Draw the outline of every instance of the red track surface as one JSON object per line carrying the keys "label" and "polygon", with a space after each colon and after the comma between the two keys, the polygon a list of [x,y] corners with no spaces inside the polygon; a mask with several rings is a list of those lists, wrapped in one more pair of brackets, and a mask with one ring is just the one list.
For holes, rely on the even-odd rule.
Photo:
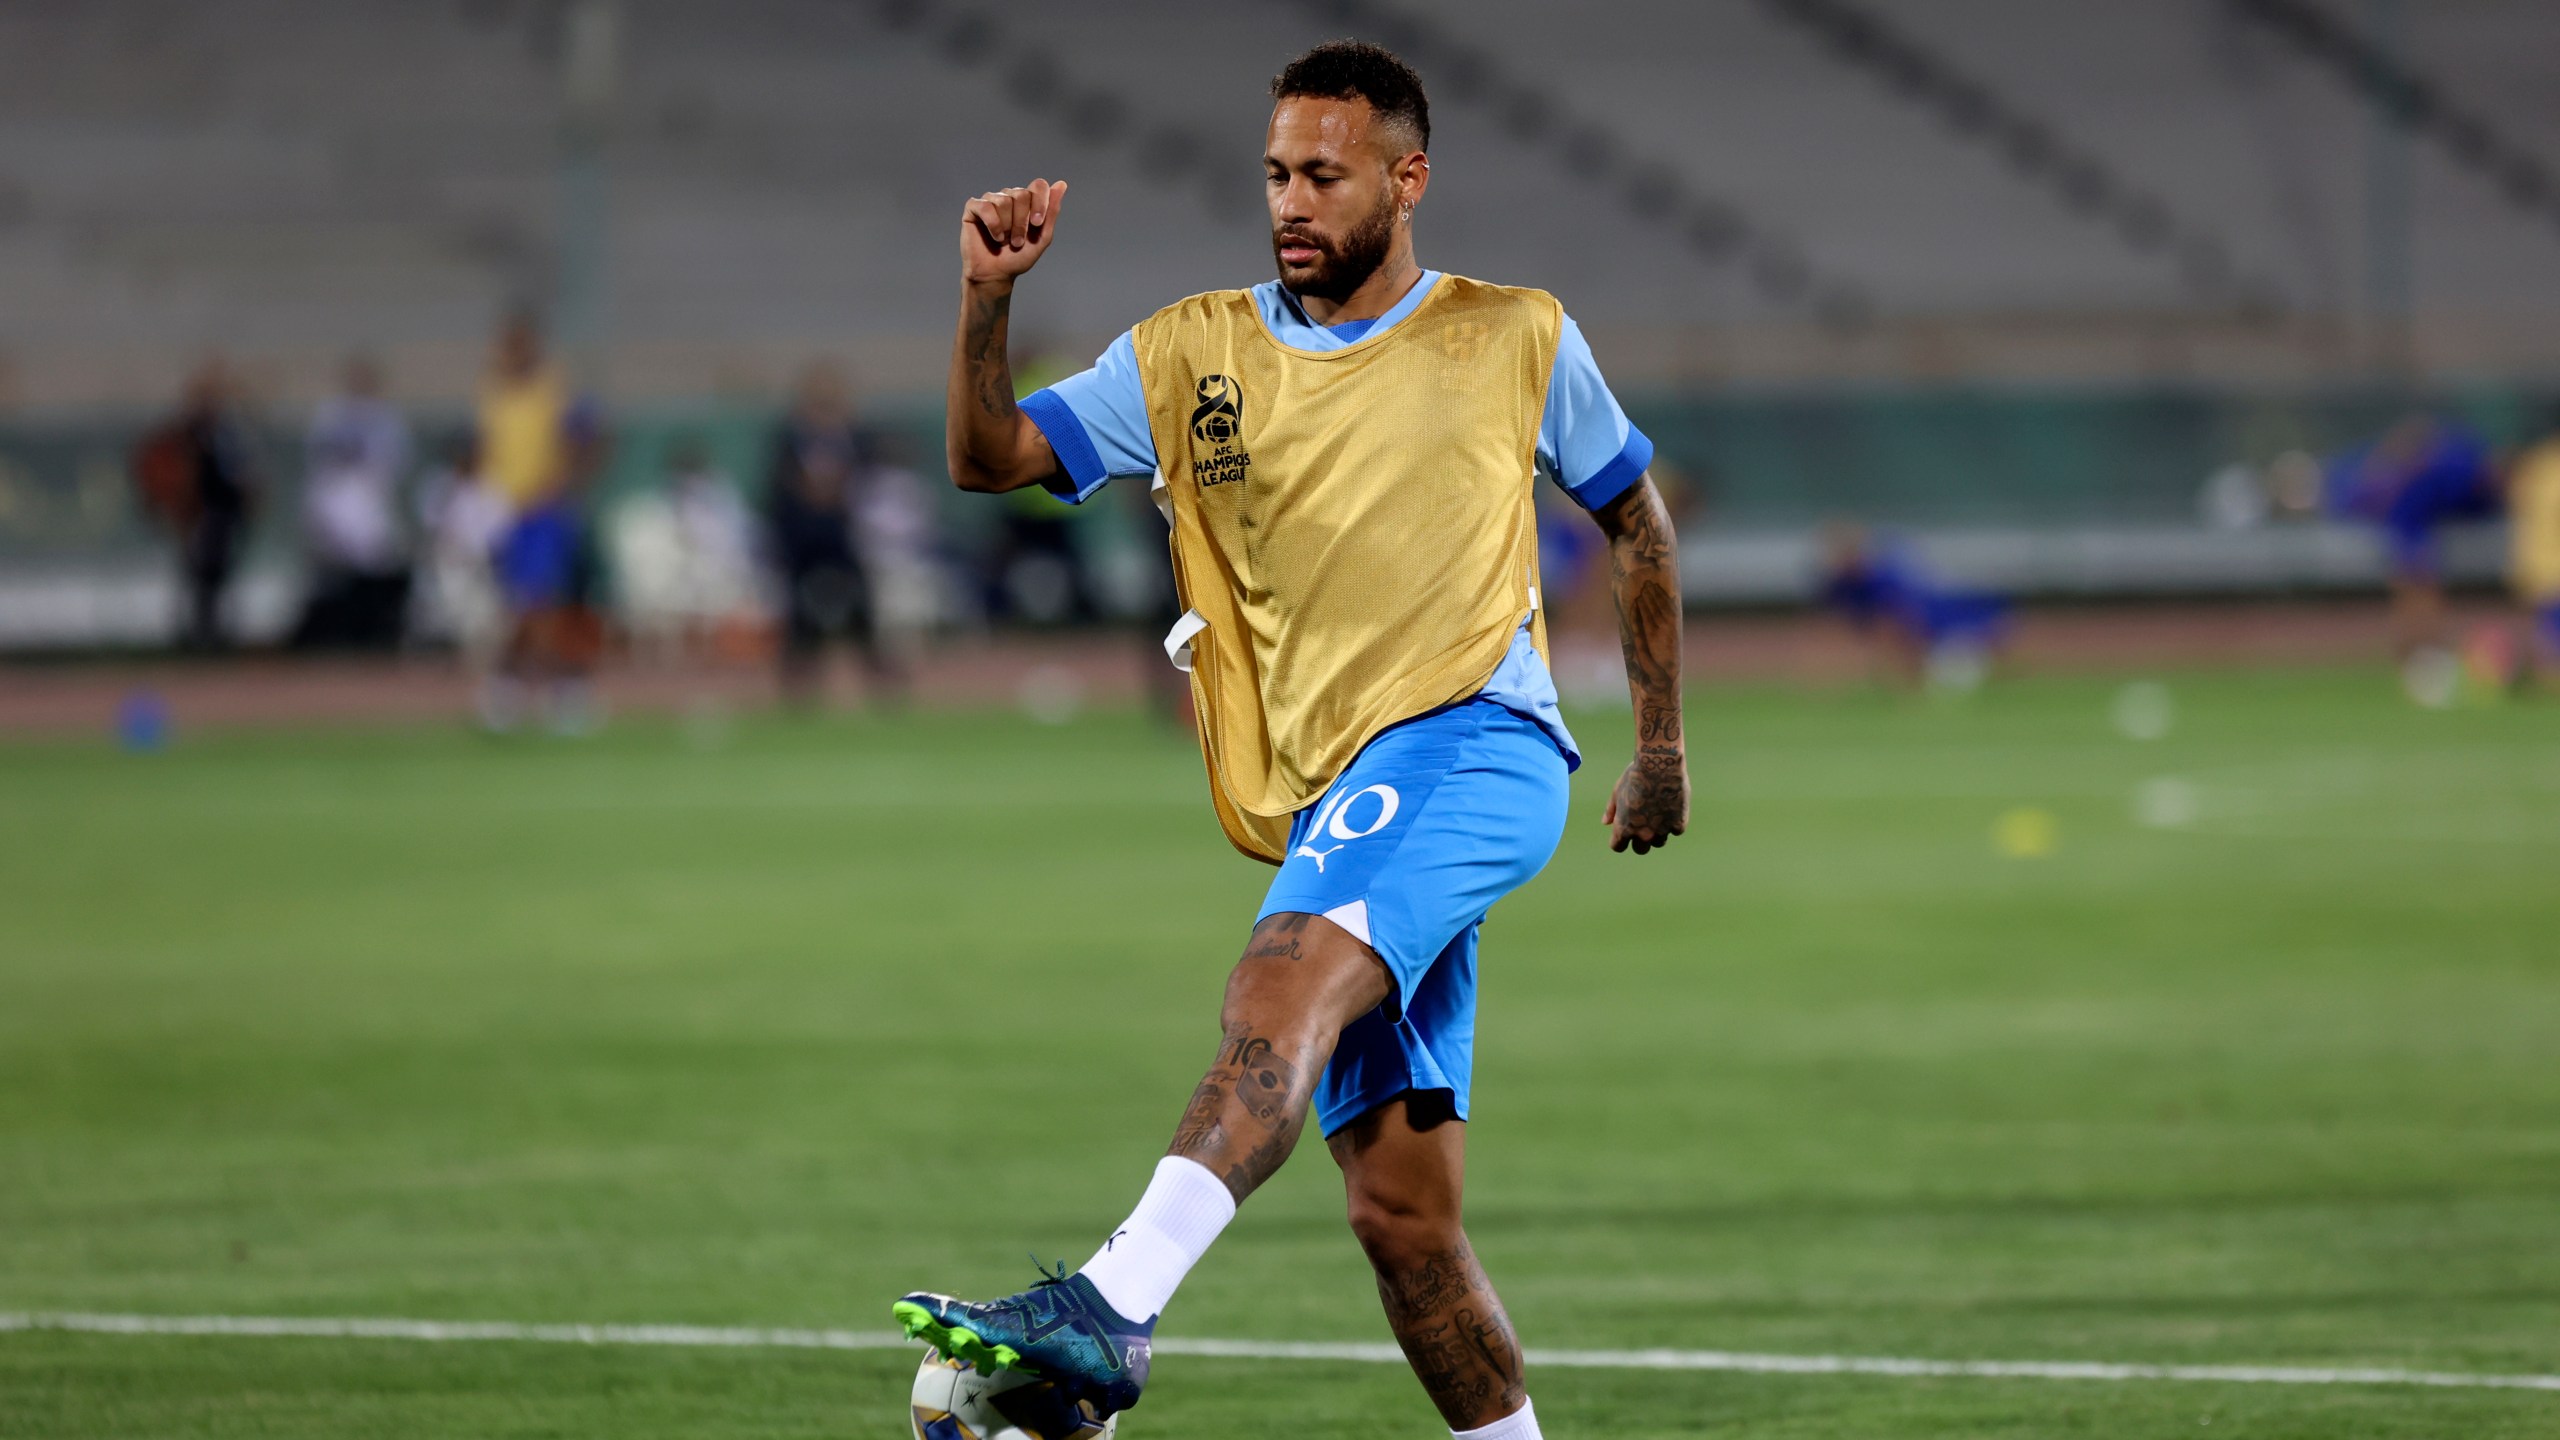
{"label": "red track surface", "polygon": [[[145,690],[160,696],[179,729],[431,721],[467,715],[471,691],[459,668],[438,658],[372,661],[246,656],[227,659],[73,663],[22,662],[0,667],[0,735],[104,734],[125,697]],[[2030,611],[2019,617],[2009,667],[2022,672],[2121,672],[2153,668],[2369,662],[2379,666],[2388,658],[2386,618],[2379,605],[2327,604]],[[1133,702],[1162,655],[1141,638],[1105,636],[970,641],[946,647],[919,667],[913,700],[926,709],[1018,703],[1027,686],[1079,693],[1088,704]],[[1688,671],[1695,682],[1780,680],[1824,684],[1852,683],[1865,673],[1863,654],[1837,626],[1817,616],[1691,616],[1688,632]],[[756,709],[775,702],[770,676],[760,668],[668,667],[625,662],[607,669],[604,696],[615,713],[677,713],[701,705]],[[1605,635],[1559,640],[1558,670],[1570,688],[1616,663],[1614,638]],[[859,704],[859,687],[841,674],[829,692],[830,704]]]}

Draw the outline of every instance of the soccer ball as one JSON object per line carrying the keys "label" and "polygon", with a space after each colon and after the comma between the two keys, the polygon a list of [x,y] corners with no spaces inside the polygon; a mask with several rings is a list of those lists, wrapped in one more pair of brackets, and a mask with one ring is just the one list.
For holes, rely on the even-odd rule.
{"label": "soccer ball", "polygon": [[1116,1429],[1116,1416],[1096,1422],[1087,1410],[1062,1398],[1051,1384],[1012,1370],[987,1374],[928,1349],[911,1391],[911,1421],[914,1440],[1110,1440]]}

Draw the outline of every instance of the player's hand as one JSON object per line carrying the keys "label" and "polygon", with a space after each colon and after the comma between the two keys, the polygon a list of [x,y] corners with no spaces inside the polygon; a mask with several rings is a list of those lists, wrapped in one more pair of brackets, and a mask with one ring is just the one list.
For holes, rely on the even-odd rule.
{"label": "player's hand", "polygon": [[1612,852],[1622,852],[1632,846],[1638,855],[1667,844],[1672,837],[1684,833],[1689,809],[1690,791],[1684,756],[1676,750],[1656,751],[1640,751],[1635,761],[1628,766],[1607,802],[1602,821],[1610,827]]}
{"label": "player's hand", "polygon": [[1045,252],[1056,232],[1056,220],[1069,185],[1036,178],[1029,186],[993,191],[972,198],[965,207],[960,236],[964,281],[971,283],[1009,282],[1031,269]]}

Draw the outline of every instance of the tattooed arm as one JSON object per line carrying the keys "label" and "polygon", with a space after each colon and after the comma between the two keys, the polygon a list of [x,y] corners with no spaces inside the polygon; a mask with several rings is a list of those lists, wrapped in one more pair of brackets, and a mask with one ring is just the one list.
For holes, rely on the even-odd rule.
{"label": "tattooed arm", "polygon": [[1010,303],[1015,282],[1039,260],[1051,243],[1067,184],[1035,180],[1031,186],[988,192],[967,202],[960,234],[964,286],[958,328],[946,395],[946,456],[955,485],[964,490],[997,494],[1046,482],[1062,472],[1046,436],[1017,408],[1007,353]]}
{"label": "tattooed arm", "polygon": [[1680,686],[1682,616],[1674,534],[1658,492],[1648,475],[1594,515],[1608,538],[1612,582],[1636,724],[1637,754],[1613,792],[1604,815],[1615,852],[1632,847],[1641,855],[1685,831],[1689,803]]}

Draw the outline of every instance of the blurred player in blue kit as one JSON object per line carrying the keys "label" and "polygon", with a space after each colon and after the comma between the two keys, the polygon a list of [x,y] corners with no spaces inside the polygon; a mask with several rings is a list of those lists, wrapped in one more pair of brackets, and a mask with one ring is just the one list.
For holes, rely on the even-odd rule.
{"label": "blurred player in blue kit", "polygon": [[2560,410],[2554,410],[2544,436],[2521,453],[2508,474],[2505,498],[2510,516],[2509,581],[2523,613],[2528,637],[2523,650],[2530,672],[2545,690],[2560,692]]}
{"label": "blurred player in blue kit", "polygon": [[563,422],[565,460],[554,481],[512,517],[493,549],[493,569],[509,613],[509,635],[480,707],[483,726],[501,732],[516,728],[528,703],[539,704],[551,729],[563,735],[585,735],[601,721],[592,683],[606,643],[600,604],[600,577],[590,505],[591,485],[605,458],[607,438],[600,409],[583,400],[569,410]]}
{"label": "blurred player in blue kit", "polygon": [[1873,669],[1914,688],[1927,681],[1948,688],[1969,688],[1980,681],[2007,635],[2010,604],[2003,596],[1948,587],[1933,579],[1905,543],[1874,537],[1856,525],[1834,524],[1823,530],[1819,597],[1823,606],[1841,617],[1868,646]]}
{"label": "blurred player in blue kit", "polygon": [[2404,662],[2416,670],[2450,663],[2445,630],[2446,603],[2439,532],[2446,523],[2494,518],[2502,506],[2497,456],[2482,437],[2458,423],[2424,414],[2406,417],[2377,440],[2336,457],[2323,470],[2321,504],[2328,514],[2374,525],[2384,541],[2390,574],[2394,642]]}

